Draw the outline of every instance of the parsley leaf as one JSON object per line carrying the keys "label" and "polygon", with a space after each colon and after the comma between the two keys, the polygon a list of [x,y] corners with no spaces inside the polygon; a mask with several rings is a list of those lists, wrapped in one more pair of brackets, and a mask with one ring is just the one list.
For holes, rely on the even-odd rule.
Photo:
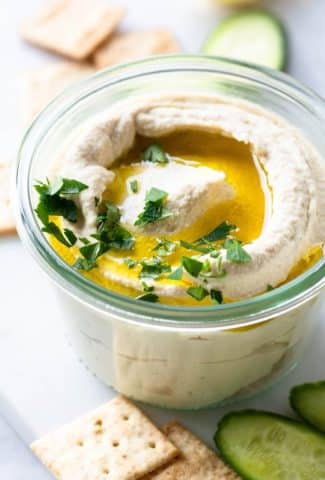
{"label": "parsley leaf", "polygon": [[84,190],[88,188],[88,186],[76,180],[59,177],[57,177],[50,183],[47,179],[47,183],[38,182],[38,184],[34,186],[36,190],[39,194],[52,196],[57,195],[75,195],[80,193]]}
{"label": "parsley leaf", "polygon": [[119,208],[113,204],[109,202],[105,202],[104,206],[105,210],[97,216],[97,231],[100,232],[104,231],[108,231],[119,222],[121,215]]}
{"label": "parsley leaf", "polygon": [[219,304],[223,303],[223,296],[221,291],[220,290],[216,290],[212,289],[210,292],[210,296],[213,303],[217,303]]}
{"label": "parsley leaf", "polygon": [[153,257],[152,259],[146,260],[142,260],[140,263],[142,267],[142,268],[139,275],[140,278],[151,278],[155,279],[160,277],[161,275],[165,273],[169,273],[171,270],[171,266],[166,263],[162,262],[160,258],[158,257]]}
{"label": "parsley leaf", "polygon": [[159,299],[158,295],[148,292],[150,293],[145,293],[138,296],[135,298],[138,300],[154,303],[158,302],[159,300]]}
{"label": "parsley leaf", "polygon": [[158,202],[163,201],[167,199],[168,193],[160,189],[153,187],[146,193],[145,201],[148,202]]}
{"label": "parsley leaf", "polygon": [[180,265],[180,267],[176,268],[167,278],[171,280],[181,280],[182,278],[183,273],[183,269]]}
{"label": "parsley leaf", "polygon": [[251,261],[251,257],[250,256],[243,248],[238,240],[232,239],[227,239],[224,243],[224,248],[227,250],[226,257],[228,260],[236,263],[247,263]]}
{"label": "parsley leaf", "polygon": [[162,148],[159,144],[155,143],[146,148],[143,153],[143,160],[146,161],[154,163],[164,164],[168,163],[168,158],[166,154]]}
{"label": "parsley leaf", "polygon": [[134,268],[137,264],[137,261],[134,260],[130,258],[125,258],[124,261],[124,265],[125,263],[128,267],[130,269]]}
{"label": "parsley leaf", "polygon": [[207,290],[202,287],[191,287],[187,289],[187,294],[199,301],[202,301],[209,293]]}
{"label": "parsley leaf", "polygon": [[136,179],[129,181],[130,188],[133,193],[137,193],[138,191],[138,181]]}
{"label": "parsley leaf", "polygon": [[146,193],[144,210],[139,214],[134,224],[137,226],[141,226],[158,221],[173,215],[173,213],[167,208],[164,205],[168,195],[168,193],[162,190],[153,187]]}
{"label": "parsley leaf", "polygon": [[267,287],[266,291],[269,292],[273,290],[274,290],[275,287],[271,286],[273,285],[268,284]]}
{"label": "parsley leaf", "polygon": [[226,239],[230,232],[236,229],[237,227],[227,222],[223,222],[216,227],[216,228],[206,235],[197,240],[197,243],[213,242]]}
{"label": "parsley leaf", "polygon": [[188,273],[194,277],[198,277],[203,267],[203,263],[191,257],[182,256],[182,264],[185,269]]}
{"label": "parsley leaf", "polygon": [[154,288],[153,286],[149,286],[146,282],[142,281],[142,283],[143,291],[149,293],[147,292],[151,292],[155,289]]}
{"label": "parsley leaf", "polygon": [[105,211],[98,215],[97,220],[97,233],[91,236],[103,244],[103,250],[106,251],[111,248],[125,250],[129,250],[133,248],[135,240],[129,231],[122,227],[119,222],[121,215],[119,208],[110,202],[105,202]]}
{"label": "parsley leaf", "polygon": [[42,232],[50,234],[53,235],[57,240],[66,246],[69,247],[73,246],[76,243],[77,239],[73,232],[70,230],[66,229],[62,232],[58,226],[54,223],[50,221],[47,225],[42,228]]}
{"label": "parsley leaf", "polygon": [[196,251],[203,253],[210,253],[216,249],[213,247],[204,247],[197,245],[192,244],[182,240],[180,240],[180,246],[186,249]]}
{"label": "parsley leaf", "polygon": [[77,207],[74,201],[61,197],[58,195],[51,196],[47,194],[41,194],[40,197],[39,202],[35,210],[37,215],[41,221],[45,226],[49,223],[49,216],[61,216],[72,223],[76,223],[77,219],[78,213]]}
{"label": "parsley leaf", "polygon": [[163,238],[157,240],[157,244],[153,249],[153,251],[157,251],[158,256],[167,256],[171,254],[175,251],[176,247],[176,243]]}
{"label": "parsley leaf", "polygon": [[73,268],[77,269],[78,270],[89,271],[96,267],[97,266],[96,261],[90,261],[85,258],[80,257],[80,258],[77,259],[73,266]]}

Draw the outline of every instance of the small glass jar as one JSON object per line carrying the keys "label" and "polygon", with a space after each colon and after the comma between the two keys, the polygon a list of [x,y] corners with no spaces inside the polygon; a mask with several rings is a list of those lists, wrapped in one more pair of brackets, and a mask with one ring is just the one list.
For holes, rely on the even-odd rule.
{"label": "small glass jar", "polygon": [[141,302],[105,289],[89,280],[66,264],[53,249],[41,231],[33,209],[35,208],[34,182],[47,176],[53,162],[82,125],[92,116],[117,105],[119,101],[157,93],[220,94],[250,101],[278,114],[301,130],[304,136],[325,156],[325,102],[311,91],[284,74],[223,59],[197,56],[166,56],[153,58],[103,71],[67,89],[50,104],[35,120],[25,135],[19,151],[16,178],[18,195],[17,204],[19,235],[39,265],[50,276],[57,291],[70,340],[83,362],[103,381],[129,397],[152,404],[172,408],[189,409],[215,405],[236,398],[242,398],[260,390],[291,369],[298,361],[319,316],[315,304],[324,285],[325,264],[323,259],[297,278],[274,290],[259,296],[235,303],[202,307],[180,307]]}

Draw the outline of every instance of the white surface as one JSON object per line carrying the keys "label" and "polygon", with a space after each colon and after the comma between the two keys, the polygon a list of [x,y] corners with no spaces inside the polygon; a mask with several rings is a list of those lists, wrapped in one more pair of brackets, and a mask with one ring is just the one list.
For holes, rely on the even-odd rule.
{"label": "white surface", "polygon": [[[9,240],[0,238],[0,258],[1,272],[0,281],[1,303],[0,328],[0,384],[6,384],[7,398],[0,401],[0,409],[28,442],[34,436],[64,421],[68,420],[107,399],[111,393],[81,366],[65,341],[56,309],[55,298],[46,278],[39,271],[16,239]],[[21,70],[53,58],[19,42],[16,32],[17,23],[38,4],[45,4],[46,0],[0,0],[0,50],[2,62],[2,72],[0,80],[2,122],[1,127],[1,156],[14,155],[19,133],[19,110],[18,91]],[[325,95],[325,57],[323,49],[325,37],[324,25],[325,9],[324,0],[268,0],[273,9],[281,13],[289,28],[291,47],[289,71],[296,77]],[[197,51],[208,30],[216,23],[217,13],[203,0],[155,0],[119,1],[131,7],[124,26],[141,27],[154,24],[167,24],[177,33],[186,51]],[[325,377],[325,354],[322,343],[325,333],[324,321],[315,336],[313,348],[308,351],[302,365],[288,378],[271,391],[250,402],[245,402],[245,406],[257,406],[274,410],[288,411],[287,394],[289,385],[316,378]],[[0,424],[0,478],[12,480],[48,478],[47,474],[18,442],[7,427]],[[176,414],[179,418],[199,433],[203,432],[210,441],[218,417],[223,410],[209,412]],[[162,412],[158,415],[158,409],[146,408],[147,412],[162,421],[175,415],[171,412]],[[235,406],[242,409],[243,403]]]}

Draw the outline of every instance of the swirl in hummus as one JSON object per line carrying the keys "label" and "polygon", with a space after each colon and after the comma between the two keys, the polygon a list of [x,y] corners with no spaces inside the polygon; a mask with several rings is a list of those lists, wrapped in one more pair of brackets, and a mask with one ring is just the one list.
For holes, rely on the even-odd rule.
{"label": "swirl in hummus", "polygon": [[[105,201],[112,202],[120,211],[120,223],[135,239],[134,247],[127,251],[110,249],[98,258],[96,269],[84,273],[91,279],[120,293],[135,296],[144,290],[158,296],[161,302],[183,305],[207,304],[212,300],[203,294],[202,303],[188,294],[189,287],[209,293],[218,291],[226,301],[240,300],[263,293],[271,286],[275,288],[308,267],[322,255],[322,246],[325,236],[325,169],[319,154],[300,132],[275,115],[248,102],[222,97],[176,96],[145,98],[110,109],[85,124],[56,166],[56,175],[77,180],[88,186],[75,199],[80,213],[76,224],[64,219],[64,226],[72,230],[77,237],[90,240],[98,227],[99,206]],[[145,208],[147,195],[152,187],[167,194],[163,201],[166,215],[151,223],[136,222]],[[210,250],[185,248],[184,242],[190,243],[207,235],[218,224],[234,225],[233,230],[229,229],[227,240],[209,245]],[[159,163],[142,160],[141,152],[157,141],[163,146],[168,161]],[[149,262],[154,258],[169,267],[158,277],[141,275],[141,261]],[[70,249],[53,240],[53,244],[59,253],[70,263],[74,263],[81,245],[80,241]],[[205,266],[198,271],[182,268],[182,277],[169,278],[181,265],[185,256]],[[233,260],[228,250],[234,239],[244,261]],[[166,242],[171,248],[159,257],[159,242]]]}

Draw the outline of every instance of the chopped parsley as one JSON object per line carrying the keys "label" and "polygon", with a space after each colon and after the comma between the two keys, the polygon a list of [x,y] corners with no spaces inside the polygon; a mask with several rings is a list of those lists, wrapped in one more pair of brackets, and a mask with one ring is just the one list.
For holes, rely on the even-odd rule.
{"label": "chopped parsley", "polygon": [[130,188],[133,193],[138,193],[139,189],[138,180],[134,179],[129,182]]}
{"label": "chopped parsley", "polygon": [[149,286],[146,282],[142,281],[142,283],[143,291],[149,293],[147,292],[152,292],[154,290],[154,286]]}
{"label": "chopped parsley", "polygon": [[157,240],[157,244],[153,249],[153,251],[156,251],[158,256],[167,256],[171,254],[175,251],[177,244],[164,238],[162,238]]}
{"label": "chopped parsley", "polygon": [[97,242],[87,244],[79,249],[82,257],[77,260],[74,266],[78,269],[88,271],[97,266],[97,260],[99,256],[111,249],[130,250],[134,247],[135,239],[128,230],[121,226],[119,222],[121,215],[119,208],[110,202],[105,202],[101,211],[97,218],[97,232],[91,236],[98,241]]}
{"label": "chopped parsley", "polygon": [[47,225],[42,228],[42,232],[50,234],[53,235],[58,241],[68,247],[75,245],[77,238],[74,233],[70,230],[65,228],[62,232],[58,226],[53,222],[48,222]]}
{"label": "chopped parsley", "polygon": [[159,144],[156,143],[149,146],[144,150],[143,155],[143,160],[149,162],[161,164],[165,164],[169,162],[167,155]]}
{"label": "chopped parsley", "polygon": [[38,182],[34,187],[37,192],[41,195],[47,195],[52,197],[56,195],[75,195],[80,193],[84,190],[88,188],[88,186],[76,180],[60,177],[56,177],[51,184],[47,178],[47,183]]}
{"label": "chopped parsley", "polygon": [[197,242],[198,243],[214,242],[217,241],[224,240],[227,238],[231,231],[236,230],[237,227],[227,222],[223,222],[216,227],[216,228],[206,235],[198,239]]}
{"label": "chopped parsley", "polygon": [[187,294],[199,301],[202,301],[205,297],[209,295],[209,292],[204,288],[200,286],[198,287],[191,287],[187,289]]}
{"label": "chopped parsley", "polygon": [[139,274],[140,279],[141,278],[148,278],[157,279],[163,274],[171,272],[171,266],[164,262],[158,257],[153,257],[153,258],[146,260],[144,260],[140,261],[140,266],[141,264],[142,268]]}
{"label": "chopped parsley", "polygon": [[224,243],[224,247],[226,250],[226,257],[229,261],[237,263],[247,263],[251,261],[251,257],[250,256],[243,248],[238,240],[234,239],[227,239]]}
{"label": "chopped parsley", "polygon": [[157,188],[153,187],[146,193],[144,210],[139,214],[134,224],[134,225],[139,226],[143,226],[169,217],[174,214],[167,208],[164,205],[167,199],[168,193],[164,191]]}
{"label": "chopped parsley", "polygon": [[202,270],[203,266],[203,263],[191,257],[182,256],[182,265],[189,274],[194,277],[198,277],[198,276]]}
{"label": "chopped parsley", "polygon": [[159,296],[154,293],[148,292],[150,293],[145,293],[140,295],[136,297],[136,300],[139,300],[148,302],[155,303],[159,301]]}
{"label": "chopped parsley", "polygon": [[59,177],[50,183],[48,179],[46,183],[38,182],[34,187],[39,195],[39,201],[35,211],[43,226],[42,231],[52,235],[60,242],[66,246],[71,247],[76,243],[77,239],[73,232],[67,228],[61,231],[57,225],[49,220],[49,216],[60,216],[72,223],[76,223],[78,218],[78,211],[76,203],[69,198],[65,198],[64,195],[77,195],[88,187],[84,184],[76,180]]}
{"label": "chopped parsley", "polygon": [[213,247],[208,247],[196,245],[190,243],[182,240],[180,240],[180,246],[186,249],[200,252],[201,253],[210,253],[210,254],[216,249]]}
{"label": "chopped parsley", "polygon": [[128,267],[130,269],[134,268],[137,264],[137,261],[134,260],[130,258],[126,258],[125,257],[124,262]]}
{"label": "chopped parsley", "polygon": [[180,266],[173,270],[173,271],[167,278],[171,280],[181,280],[182,278],[183,272],[183,268]]}
{"label": "chopped parsley", "polygon": [[213,303],[215,303],[219,304],[223,303],[223,295],[221,291],[220,290],[216,290],[212,289],[210,292],[210,296]]}
{"label": "chopped parsley", "polygon": [[267,287],[266,291],[269,292],[275,289],[274,288],[272,285],[268,284]]}

